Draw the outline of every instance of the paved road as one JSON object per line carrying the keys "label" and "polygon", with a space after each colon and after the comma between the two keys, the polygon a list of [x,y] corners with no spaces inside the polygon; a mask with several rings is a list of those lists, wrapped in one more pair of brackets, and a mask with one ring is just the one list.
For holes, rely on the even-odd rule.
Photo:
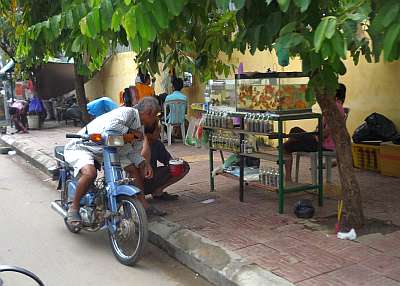
{"label": "paved road", "polygon": [[[65,285],[71,286],[90,285],[102,286],[146,285],[180,285],[201,286],[210,284],[151,244],[148,245],[144,258],[133,268],[120,265],[113,256],[106,233],[83,233],[76,235],[68,232],[64,225],[60,216],[50,209],[50,203],[58,195],[46,180],[46,176],[39,172],[17,156],[0,155],[0,264],[8,264],[26,267],[35,273],[48,285],[60,286]],[[6,286],[33,285],[23,283],[15,274],[1,274]]]}

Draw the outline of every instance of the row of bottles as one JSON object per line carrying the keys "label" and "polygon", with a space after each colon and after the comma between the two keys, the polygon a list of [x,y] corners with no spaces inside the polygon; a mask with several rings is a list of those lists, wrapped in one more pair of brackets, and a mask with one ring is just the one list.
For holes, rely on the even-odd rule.
{"label": "row of bottles", "polygon": [[259,182],[262,184],[269,186],[278,188],[279,186],[279,170],[275,168],[271,167],[267,168],[260,167],[259,172]]}
{"label": "row of bottles", "polygon": [[234,128],[234,121],[233,117],[229,115],[230,114],[225,112],[207,111],[208,112],[203,115],[204,119],[204,125],[208,127],[214,127],[232,129]]}
{"label": "row of bottles", "polygon": [[211,139],[212,147],[216,149],[221,149],[234,152],[240,152],[240,140],[239,138],[235,138],[219,135],[212,135]]}
{"label": "row of bottles", "polygon": [[264,133],[272,133],[274,129],[273,121],[270,120],[270,116],[265,114],[261,114],[260,113],[256,114],[246,114],[244,118],[244,128],[242,128],[246,131]]}

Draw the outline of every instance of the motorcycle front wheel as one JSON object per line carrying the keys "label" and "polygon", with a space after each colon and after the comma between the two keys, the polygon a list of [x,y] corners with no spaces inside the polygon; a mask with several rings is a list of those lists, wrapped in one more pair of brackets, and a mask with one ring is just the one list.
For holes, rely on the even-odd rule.
{"label": "motorcycle front wheel", "polygon": [[148,229],[147,216],[143,206],[135,197],[123,196],[117,196],[117,204],[116,231],[114,234],[109,231],[109,236],[112,249],[114,254],[120,263],[130,266],[135,265],[141,257],[144,251],[148,238]]}

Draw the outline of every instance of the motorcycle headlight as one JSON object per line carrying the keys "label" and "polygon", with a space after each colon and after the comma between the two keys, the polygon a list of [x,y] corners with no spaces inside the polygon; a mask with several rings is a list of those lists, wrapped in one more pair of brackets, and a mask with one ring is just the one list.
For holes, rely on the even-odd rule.
{"label": "motorcycle headlight", "polygon": [[122,135],[110,135],[107,137],[106,144],[108,146],[116,147],[120,146],[124,146],[124,139]]}

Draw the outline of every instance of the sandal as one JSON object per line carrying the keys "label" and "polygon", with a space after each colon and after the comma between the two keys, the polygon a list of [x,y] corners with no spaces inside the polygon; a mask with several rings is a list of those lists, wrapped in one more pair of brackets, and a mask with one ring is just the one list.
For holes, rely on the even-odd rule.
{"label": "sandal", "polygon": [[78,211],[79,210],[77,210],[70,208],[69,207],[67,214],[67,219],[66,221],[69,225],[74,226],[79,226],[82,222],[82,220]]}
{"label": "sandal", "polygon": [[155,216],[164,216],[168,213],[154,206],[150,206],[145,210],[148,217]]}
{"label": "sandal", "polygon": [[163,192],[162,195],[157,196],[153,196],[153,199],[157,200],[166,201],[173,201],[178,200],[179,196],[175,194],[170,194],[166,192]]}

